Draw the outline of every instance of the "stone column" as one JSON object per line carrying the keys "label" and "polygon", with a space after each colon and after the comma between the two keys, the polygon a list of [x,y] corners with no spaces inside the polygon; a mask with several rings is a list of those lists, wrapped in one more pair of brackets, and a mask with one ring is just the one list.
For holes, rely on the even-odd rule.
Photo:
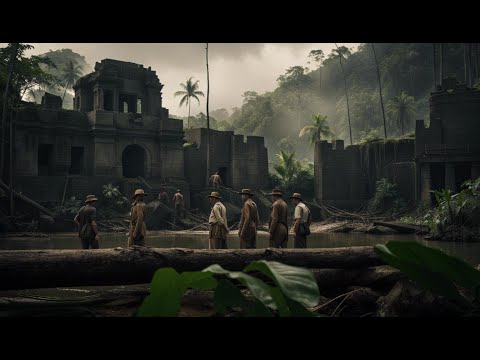
{"label": "stone column", "polygon": [[117,88],[114,88],[113,91],[113,111],[119,112],[119,93]]}
{"label": "stone column", "polygon": [[104,91],[102,87],[100,90],[99,88],[99,108],[100,110],[104,110]]}
{"label": "stone column", "polygon": [[480,177],[480,163],[472,163],[471,172],[471,179],[474,180]]}
{"label": "stone column", "polygon": [[431,187],[430,164],[429,163],[425,163],[421,165],[421,191],[420,189],[421,195],[421,201],[425,203],[426,205],[431,206],[431,197],[430,193]]}
{"label": "stone column", "polygon": [[453,192],[456,191],[455,176],[455,165],[452,163],[445,163],[445,189],[450,190]]}

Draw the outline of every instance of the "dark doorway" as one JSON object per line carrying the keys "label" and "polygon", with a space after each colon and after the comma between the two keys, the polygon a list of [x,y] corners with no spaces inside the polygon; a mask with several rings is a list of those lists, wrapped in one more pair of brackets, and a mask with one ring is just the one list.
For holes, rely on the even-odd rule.
{"label": "dark doorway", "polygon": [[113,111],[113,92],[110,90],[104,90],[104,110],[109,111]]}
{"label": "dark doorway", "polygon": [[54,155],[53,148],[54,148],[52,144],[39,144],[38,149],[38,176],[49,176],[54,175],[54,160],[53,153]]}
{"label": "dark doorway", "polygon": [[69,171],[69,174],[76,175],[80,175],[83,173],[84,163],[84,148],[82,147],[72,147],[71,150],[71,163]]}
{"label": "dark doorway", "polygon": [[455,177],[456,191],[461,191],[461,187],[463,183],[471,178],[471,168],[472,164],[470,163],[459,163],[455,165]]}
{"label": "dark doorway", "polygon": [[[431,191],[437,190],[445,188],[445,163],[430,163],[430,187]],[[436,204],[436,200],[434,195],[435,194],[431,193],[431,198],[432,204]]]}
{"label": "dark doorway", "polygon": [[218,173],[220,176],[223,186],[227,186],[227,168],[225,167],[219,167],[218,169]]}
{"label": "dark doorway", "polygon": [[130,145],[125,148],[122,154],[123,176],[129,178],[134,178],[140,176],[145,178],[145,161],[146,157],[145,154],[145,150],[141,146],[137,145]]}

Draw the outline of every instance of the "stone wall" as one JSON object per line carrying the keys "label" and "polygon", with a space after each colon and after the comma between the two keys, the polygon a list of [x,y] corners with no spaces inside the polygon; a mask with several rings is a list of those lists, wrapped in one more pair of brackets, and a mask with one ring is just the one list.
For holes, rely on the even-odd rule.
{"label": "stone wall", "polygon": [[345,148],[342,140],[337,140],[334,144],[323,141],[316,143],[314,157],[315,197],[317,201],[321,201],[339,208],[354,210],[360,207],[374,195],[376,187],[376,182],[382,178],[386,178],[390,181],[398,185],[399,191],[406,200],[414,199],[415,186],[414,139],[406,139],[385,143],[380,141],[366,144],[349,146]]}
{"label": "stone wall", "polygon": [[[245,143],[243,135],[236,135],[231,131],[223,131],[210,130],[210,166],[212,174],[218,170],[225,186],[236,189],[249,188],[253,190],[264,189],[268,183],[268,159],[263,137],[248,136]],[[206,175],[206,162],[207,150],[206,152],[207,129],[202,128],[200,129],[191,129],[185,131],[185,140],[194,145],[185,149],[185,175],[192,186],[198,189],[205,187]]]}

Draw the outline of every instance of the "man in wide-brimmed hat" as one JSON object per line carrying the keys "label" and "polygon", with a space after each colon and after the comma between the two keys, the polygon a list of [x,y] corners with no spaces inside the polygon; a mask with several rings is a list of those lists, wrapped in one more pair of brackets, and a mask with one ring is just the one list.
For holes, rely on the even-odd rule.
{"label": "man in wide-brimmed hat", "polygon": [[74,221],[79,227],[79,237],[81,240],[83,250],[84,249],[99,249],[99,240],[98,229],[96,221],[96,209],[95,207],[97,199],[95,195],[87,195],[85,201],[86,205],[81,208],[75,217]]}
{"label": "man in wide-brimmed hat", "polygon": [[175,209],[175,217],[177,218],[181,216],[183,219],[183,213],[184,199],[180,189],[177,189],[176,193],[175,193],[173,198],[173,202]]}
{"label": "man in wide-brimmed hat", "polygon": [[229,232],[227,222],[226,208],[220,201],[221,197],[218,192],[213,192],[208,196],[212,209],[209,218],[210,229],[209,234],[209,249],[226,249],[227,245],[226,241],[228,232]]}
{"label": "man in wide-brimmed hat", "polygon": [[144,196],[148,195],[146,194],[143,189],[137,189],[132,197],[134,200],[131,210],[131,218],[130,223],[128,243],[128,247],[131,247],[133,245],[145,246],[146,230],[145,222],[146,214],[146,205],[144,201]]}
{"label": "man in wide-brimmed hat", "polygon": [[269,246],[279,248],[286,248],[288,241],[288,228],[287,221],[288,209],[287,204],[283,201],[282,197],[282,193],[279,189],[274,189],[269,195],[271,196],[273,204],[272,203],[269,225]]}
{"label": "man in wide-brimmed hat", "polygon": [[259,223],[259,218],[257,206],[255,202],[251,199],[254,195],[250,189],[243,189],[239,193],[244,203],[242,210],[239,226],[240,248],[245,249],[252,249],[256,248],[256,240],[257,230]]}
{"label": "man in wide-brimmed hat", "polygon": [[308,207],[304,203],[302,197],[300,193],[295,193],[290,197],[292,201],[295,206],[294,217],[295,221],[293,230],[294,234],[294,248],[307,248],[307,234],[305,233],[305,229],[309,230],[310,222],[310,211]]}

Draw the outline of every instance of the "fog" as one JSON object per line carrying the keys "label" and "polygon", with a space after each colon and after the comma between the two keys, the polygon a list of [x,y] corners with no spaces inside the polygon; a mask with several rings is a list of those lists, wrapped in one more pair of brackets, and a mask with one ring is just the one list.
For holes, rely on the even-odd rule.
{"label": "fog", "polygon": [[[246,91],[255,91],[259,93],[273,90],[276,86],[276,80],[288,67],[296,65],[308,66],[308,53],[314,49],[322,49],[327,55],[335,45],[331,43],[213,43],[209,45],[210,91],[210,110],[225,108],[229,110],[233,107],[242,105],[242,94]],[[60,43],[33,43],[34,49],[29,51],[28,55],[45,53],[50,50],[58,50],[64,48],[69,48],[85,57],[87,62],[93,67],[95,63],[107,58],[138,63],[155,70],[164,86],[163,91],[163,97],[164,107],[168,108],[171,114],[186,116],[188,111],[186,107],[178,108],[180,98],[174,98],[173,93],[180,89],[179,84],[192,76],[199,81],[200,89],[206,94],[205,44],[201,43]],[[192,115],[205,111],[205,98],[199,106],[196,102],[192,102]],[[337,44],[355,48],[357,44]]]}

